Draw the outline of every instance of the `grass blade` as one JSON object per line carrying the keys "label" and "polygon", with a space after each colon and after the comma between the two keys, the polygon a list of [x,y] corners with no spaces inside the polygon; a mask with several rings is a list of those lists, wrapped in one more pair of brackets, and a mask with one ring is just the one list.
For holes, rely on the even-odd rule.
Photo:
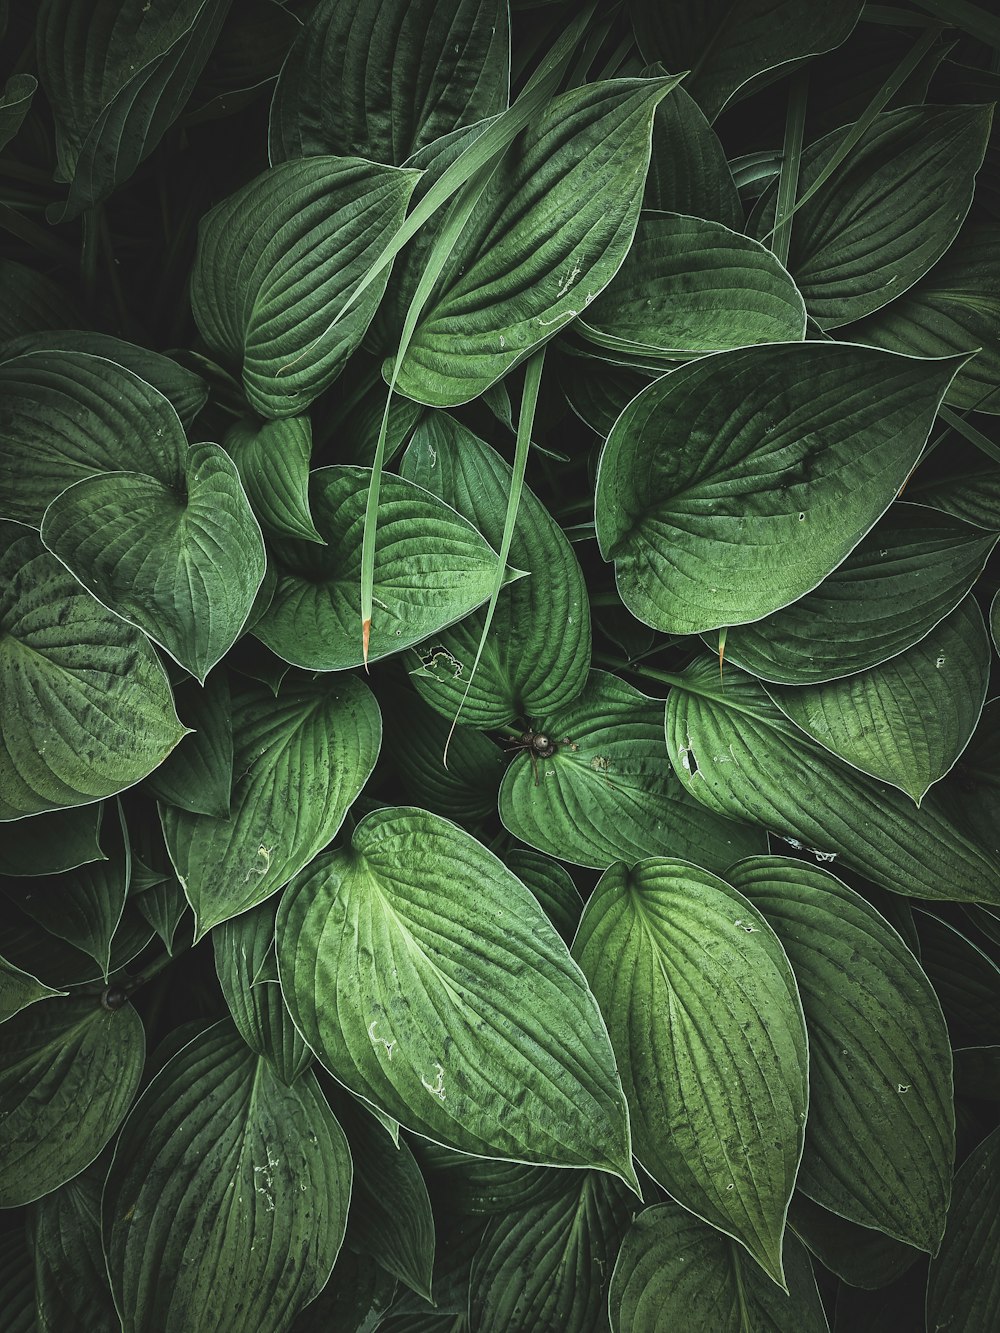
{"label": "grass blade", "polygon": [[791,81],[786,118],[782,159],[776,198],[775,221],[770,240],[771,249],[783,267],[787,267],[791,234],[791,221],[798,185],[808,102],[808,68],[796,72]]}

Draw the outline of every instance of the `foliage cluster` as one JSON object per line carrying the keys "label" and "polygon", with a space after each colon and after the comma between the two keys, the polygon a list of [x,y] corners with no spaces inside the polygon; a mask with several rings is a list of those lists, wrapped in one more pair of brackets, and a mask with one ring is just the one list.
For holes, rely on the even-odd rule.
{"label": "foliage cluster", "polygon": [[6,0],[0,7],[0,822],[0,1309],[11,1333],[500,1333],[711,1333],[994,1328],[1000,1301],[1000,700],[989,700],[1000,621],[994,551],[1000,527],[1000,162],[991,113],[1000,83],[1000,20],[970,0],[639,0],[589,5],[498,0]]}

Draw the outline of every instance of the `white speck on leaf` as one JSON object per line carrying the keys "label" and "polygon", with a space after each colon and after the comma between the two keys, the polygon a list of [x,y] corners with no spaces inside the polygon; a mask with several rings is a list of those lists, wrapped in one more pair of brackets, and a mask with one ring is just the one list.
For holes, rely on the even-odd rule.
{"label": "white speck on leaf", "polygon": [[444,1081],[444,1067],[439,1063],[435,1062],[436,1078],[433,1084],[421,1074],[421,1082],[424,1088],[432,1095],[443,1101],[445,1100]]}

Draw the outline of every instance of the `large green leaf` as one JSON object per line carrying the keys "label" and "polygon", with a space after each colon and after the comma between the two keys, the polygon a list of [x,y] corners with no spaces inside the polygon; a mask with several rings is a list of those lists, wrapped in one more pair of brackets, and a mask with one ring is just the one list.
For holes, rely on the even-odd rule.
{"label": "large green leaf", "polygon": [[108,1163],[101,1157],[91,1167],[36,1203],[32,1227],[35,1262],[35,1282],[39,1333],[119,1333],[120,1327],[109,1288],[101,1243],[100,1200]]}
{"label": "large green leaf", "polygon": [[277,952],[282,986],[294,1020],[319,1057],[342,1083],[414,1131],[460,1151],[546,1164],[600,1167],[633,1182],[627,1114],[606,1028],[584,978],[533,896],[488,850],[459,828],[425,811],[404,808],[379,810],[357,825],[350,846],[315,863],[283,896],[277,919]]}
{"label": "large green leaf", "polygon": [[824,52],[842,44],[854,28],[862,7],[858,0],[827,0],[823,5],[805,6],[795,0],[703,0],[695,5],[686,0],[630,0],[628,5],[641,51],[648,61],[662,60],[672,69],[689,70],[684,87],[703,109],[708,119],[713,121],[732,96],[757,76],[804,56]]}
{"label": "large green leaf", "polygon": [[401,224],[418,173],[353,158],[323,156],[286,162],[269,169],[217,206],[202,219],[192,281],[192,309],[200,331],[209,347],[239,368],[249,403],[266,418],[297,416],[339,375],[351,353],[358,347],[384,291],[389,270],[385,270],[332,328],[348,297]]}
{"label": "large green leaf", "polygon": [[946,394],[946,401],[958,407],[1000,414],[1000,226],[977,222],[964,229],[946,255],[910,290],[872,316],[851,327],[848,334],[853,341],[928,357],[972,351],[977,353],[958,374]]}
{"label": "large green leaf", "polygon": [[231,0],[185,0],[166,6],[132,0],[45,0],[38,15],[37,44],[40,79],[48,96],[56,126],[57,176],[71,185],[68,201],[50,209],[50,221],[61,223],[105,199],[153,151],[184,106],[210,54]]}
{"label": "large green leaf", "polygon": [[671,1333],[672,1329],[693,1333],[828,1333],[828,1325],[807,1252],[792,1235],[786,1238],[785,1264],[788,1294],[781,1291],[727,1238],[712,1230],[673,1204],[662,1204],[641,1212],[626,1235],[611,1281],[610,1300],[611,1326],[615,1333]]}
{"label": "large green leaf", "polygon": [[1000,1235],[1000,1130],[994,1130],[968,1157],[956,1175],[952,1205],[941,1249],[930,1267],[927,1292],[927,1327],[946,1328],[954,1333],[978,1333],[991,1325],[1000,1301],[1000,1269],[995,1261]]}
{"label": "large green leaf", "polygon": [[145,1045],[142,1023],[130,1004],[113,1011],[102,1007],[97,995],[84,998],[56,998],[28,1008],[5,1024],[0,1067],[0,1101],[5,1113],[0,1125],[0,1207],[8,1208],[36,1200],[78,1174],[97,1156],[118,1128],[138,1087],[144,1061]]}
{"label": "large green leaf", "polygon": [[651,156],[644,198],[645,208],[684,214],[715,221],[735,230],[741,229],[744,221],[743,210],[722,143],[683,84],[659,104],[654,115]]}
{"label": "large green leaf", "polygon": [[472,124],[507,108],[509,71],[509,14],[503,0],[321,0],[293,44],[279,78],[271,107],[269,141],[271,162],[322,154],[353,155],[401,166],[414,152],[463,125]]}
{"label": "large green leaf", "polygon": [[555,1200],[540,1202],[494,1221],[474,1259],[470,1285],[470,1325],[480,1333],[530,1333],[558,1329],[562,1333],[608,1333],[607,1289],[621,1241],[631,1221],[633,1200],[620,1182],[591,1171],[570,1180]]}
{"label": "large green leaf", "polygon": [[219,924],[259,904],[283,886],[331,840],[374,767],[381,741],[381,722],[375,699],[361,681],[352,677],[295,679],[284,684],[277,698],[264,687],[238,692],[233,705],[234,781],[229,818],[214,818],[166,806],[160,807],[164,833],[173,866],[196,915],[198,939]]}
{"label": "large green leaf", "polygon": [[265,554],[260,530],[231,459],[219,445],[206,443],[178,449],[173,476],[120,472],[84,478],[59,495],[46,509],[41,530],[43,542],[96,597],[124,620],[137,626],[201,681],[232,646],[243,629],[265,574]]}
{"label": "large green leaf", "polygon": [[266,532],[276,536],[323,542],[310,516],[308,495],[309,467],[312,451],[312,431],[309,416],[302,416],[261,423],[245,421],[237,422],[227,435],[223,445],[236,463],[242,483],[256,515]]}
{"label": "large green leaf", "polygon": [[431,301],[419,321],[396,380],[397,390],[416,401],[438,406],[458,405],[478,396],[573,319],[609,283],[631,245],[641,203],[655,107],[677,82],[677,78],[646,80],[611,80],[579,86],[553,99],[498,166],[449,255]]}
{"label": "large green leaf", "polygon": [[954,359],[929,362],[851,345],[804,343],[743,348],[704,357],[654,382],[631,402],[614,426],[599,462],[595,514],[601,555],[614,563],[618,590],[636,618],[668,633],[688,633],[755,621],[808,593],[839,565],[887,509],[919,457],[941,399],[960,362]]}
{"label": "large green leaf", "polygon": [[673,212],[641,214],[632,247],[615,277],[582,316],[578,330],[597,346],[629,359],[684,360],[700,354],[756,344],[803,340],[806,329],[806,309],[792,279],[769,249],[719,223]]}
{"label": "large green leaf", "polygon": [[797,1188],[830,1210],[864,1226],[877,1228],[905,1243],[934,1253],[940,1241],[948,1210],[955,1145],[951,1053],[940,1002],[915,957],[888,923],[863,899],[823,869],[783,858],[763,857],[746,860],[730,870],[731,883],[753,903],[781,939],[795,973],[808,1028],[810,1057],[810,1116]]}
{"label": "large green leaf", "polygon": [[805,1023],[794,977],[780,942],[759,912],[726,882],[686,861],[651,857],[630,870],[619,864],[606,871],[586,906],[572,947],[607,1020],[632,1118],[635,1155],[647,1172],[686,1208],[742,1243],[776,1282],[783,1283],[782,1244],[786,1215],[801,1158],[808,1100],[808,1050]]}
{"label": "large green leaf", "polygon": [[288,1328],[297,1311],[324,1288],[342,1243],[353,1174],[346,1140],[310,1073],[287,1088],[224,1020],[196,1037],[161,1067],[136,1104],[120,1136],[103,1196],[104,1241],[115,1302],[127,1333],[184,1333],[207,1327],[219,1333],[275,1333]]}
{"label": "large green leaf", "polygon": [[803,599],[753,624],[729,628],[724,657],[767,681],[796,685],[817,684],[880,665],[919,642],[957,605],[973,586],[997,540],[997,532],[986,532],[961,520],[914,504],[895,503],[840,566]]}
{"label": "large green leaf", "polygon": [[[679,855],[720,872],[738,858],[764,849],[764,833],[747,826],[709,815],[699,803],[688,798],[673,774],[663,741],[661,701],[651,699],[613,674],[593,671],[581,697],[557,713],[535,721],[534,739],[508,769],[500,790],[499,807],[504,826],[529,845],[571,863],[603,869],[619,859],[631,863],[645,856]],[[531,754],[539,736],[548,741],[549,754]]]}
{"label": "large green leaf", "polygon": [[126,789],[153,771],[185,733],[176,716],[166,675],[148,640],[102,606],[42,546],[34,531],[0,520],[0,717],[3,739],[0,749],[0,819],[9,820],[59,807],[81,805]]}
{"label": "large green leaf", "polygon": [[[531,575],[500,591],[488,639],[469,694],[464,694],[481,635],[485,612],[476,613],[415,650],[422,662],[410,674],[422,696],[450,720],[461,705],[464,722],[482,728],[501,726],[519,718],[544,716],[570,703],[585,686],[590,659],[590,610],[583,575],[571,544],[527,486],[522,490],[508,562]],[[495,451],[445,413],[434,412],[419,425],[401,463],[402,475],[441,498],[474,524],[494,549],[501,548],[512,469]]]}
{"label": "large green leaf", "polygon": [[991,651],[989,637],[976,600],[971,594],[915,646],[889,661],[861,673],[824,684],[802,687],[771,687],[768,692],[782,711],[814,740],[856,768],[902,789],[919,805],[928,788],[950,770],[966,746],[980,718],[989,682]]}
{"label": "large green leaf", "polygon": [[[412,482],[387,474],[381,479],[374,575],[374,601],[380,612],[370,632],[368,662],[405,649],[463,616],[490,597],[498,556],[468,520]],[[324,544],[288,540],[272,543],[279,574],[274,600],[253,629],[257,638],[284,660],[313,671],[342,670],[362,664],[363,654],[359,606],[362,540],[371,470],[339,466],[316,470],[311,476],[311,510]]]}
{"label": "large green leaf", "polygon": [[934,795],[926,797],[918,812],[906,795],[848,767],[798,730],[773,703],[758,681],[729,667],[720,686],[717,661],[704,657],[691,664],[681,684],[671,690],[666,705],[666,744],[677,774],[689,792],[710,809],[728,817],[754,820],[797,846],[805,846],[826,861],[839,856],[845,865],[895,893],[920,898],[1000,903],[1000,857],[965,834]]}
{"label": "large green leaf", "polygon": [[[940,259],[956,237],[972,201],[975,177],[983,159],[993,114],[990,106],[914,106],[881,113],[842,163],[797,210],[792,221],[788,267],[804,297],[809,314],[824,329],[836,328],[872,314],[906,291]],[[799,173],[799,197],[809,190],[854,126],[843,127],[825,136],[803,152]],[[774,223],[775,185],[765,192],[751,221],[751,233],[764,236]]]}

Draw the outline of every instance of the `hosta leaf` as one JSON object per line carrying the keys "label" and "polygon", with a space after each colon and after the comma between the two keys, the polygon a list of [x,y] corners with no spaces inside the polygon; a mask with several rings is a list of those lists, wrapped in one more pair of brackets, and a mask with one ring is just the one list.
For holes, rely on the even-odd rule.
{"label": "hosta leaf", "polygon": [[99,802],[88,806],[49,812],[21,820],[5,829],[0,846],[0,875],[19,877],[57,874],[105,858],[98,840],[103,807]]}
{"label": "hosta leaf", "polygon": [[[936,263],[955,239],[972,201],[975,176],[982,162],[991,124],[991,106],[914,106],[881,113],[837,169],[796,212],[792,224],[788,267],[804,297],[810,315],[824,329],[836,328],[872,314],[909,289]],[[799,196],[810,188],[853,126],[835,130],[804,150],[799,171]],[[751,221],[750,232],[763,237],[773,225],[776,185],[767,190]]]}
{"label": "hosta leaf", "polygon": [[966,522],[994,532],[1000,531],[1000,469],[994,461],[981,455],[943,477],[928,472],[923,479],[918,472],[911,487],[907,487],[907,497],[916,504],[927,505],[952,515]]}
{"label": "hosta leaf", "polygon": [[539,1330],[559,1330],[563,1333],[608,1333],[607,1288],[621,1242],[631,1220],[633,1200],[619,1181],[588,1171],[570,1182],[554,1201],[541,1203],[494,1221],[473,1261],[470,1290],[470,1324],[480,1333],[535,1333]]}
{"label": "hosta leaf", "polygon": [[478,396],[573,319],[611,280],[628,250],[634,234],[649,157],[653,111],[679,79],[601,81],[574,88],[553,99],[499,166],[449,255],[431,303],[421,317],[395,382],[399,391],[414,400],[437,406],[461,404]]}
{"label": "hosta leaf", "polygon": [[954,926],[926,912],[919,911],[914,915],[918,930],[921,964],[932,984],[943,1009],[953,1046],[970,1042],[989,1044],[1000,1040],[1000,966],[981,948]]}
{"label": "hosta leaf", "polygon": [[688,364],[652,384],[631,402],[614,426],[600,459],[595,510],[601,556],[615,563],[616,583],[625,603],[638,619],[662,631],[684,634],[755,621],[813,590],[853,549],[886,510],[919,457],[942,396],[959,364],[955,359],[929,362],[849,345],[808,343],[753,347],[719,353]]}
{"label": "hosta leaf", "polygon": [[291,1326],[291,1333],[365,1333],[374,1333],[382,1327],[383,1319],[392,1303],[396,1288],[396,1281],[369,1256],[358,1254],[345,1243],[339,1254],[330,1279],[319,1296],[300,1312]]}
{"label": "hosta leaf", "polygon": [[596,345],[627,356],[686,359],[699,354],[762,343],[803,340],[806,328],[805,306],[791,278],[769,249],[715,222],[671,212],[642,214],[633,245],[614,279],[583,315],[578,330]]}
{"label": "hosta leaf", "polygon": [[763,914],[782,942],[795,973],[808,1028],[810,1057],[810,1116],[797,1186],[803,1193],[834,1212],[864,1226],[877,1228],[909,1245],[934,1252],[940,1240],[948,1210],[955,1145],[950,1046],[940,1004],[920,965],[890,925],[863,899],[823,869],[783,858],[765,857],[746,860],[730,870],[731,883]]}
{"label": "hosta leaf", "polygon": [[356,827],[350,847],[321,860],[293,884],[281,901],[277,924],[277,952],[282,986],[296,1025],[324,1063],[348,1088],[425,1137],[466,1152],[548,1164],[601,1167],[633,1183],[626,1111],[606,1029],[582,975],[535,900],[511,872],[470,835],[429,812],[406,808],[377,810]]}
{"label": "hosta leaf", "polygon": [[258,176],[204,216],[192,280],[192,309],[200,331],[209,347],[240,368],[249,404],[266,418],[297,416],[339,375],[348,357],[358,347],[384,291],[388,270],[371,284],[341,320],[331,327],[351,292],[399,227],[418,173],[348,157],[315,157],[280,164]]}
{"label": "hosta leaf", "polygon": [[646,1210],[638,1215],[624,1240],[611,1281],[609,1301],[613,1333],[667,1333],[672,1329],[683,1329],[685,1333],[744,1333],[747,1329],[770,1333],[828,1333],[828,1325],[807,1252],[793,1236],[786,1237],[785,1262],[788,1295],[777,1288],[738,1246],[669,1202]]}
{"label": "hosta leaf", "polygon": [[115,1301],[127,1333],[184,1333],[197,1326],[236,1333],[249,1328],[271,1333],[288,1327],[296,1312],[325,1286],[343,1239],[351,1186],[351,1159],[344,1136],[310,1073],[287,1088],[224,1020],[208,1029],[171,1057],[142,1094],[120,1136],[103,1197],[104,1242]]}
{"label": "hosta leaf", "polygon": [[381,722],[376,701],[359,679],[346,677],[287,682],[277,699],[264,687],[236,694],[233,707],[234,777],[230,816],[224,819],[195,814],[169,806],[160,807],[164,834],[172,863],[196,915],[198,939],[215,926],[263,902],[312,859],[337,833],[346,812],[371,774],[381,741]]}
{"label": "hosta leaf", "polygon": [[649,209],[669,211],[712,220],[735,230],[743,229],[743,210],[723,146],[698,105],[682,85],[659,104],[654,115],[651,156],[643,205]]}
{"label": "hosta leaf", "polygon": [[225,674],[216,671],[203,686],[195,681],[185,681],[175,690],[175,698],[180,712],[193,729],[147,781],[148,789],[167,804],[193,812],[224,818],[229,815],[233,776],[233,743],[230,686]]}
{"label": "hosta leaf", "polygon": [[718,662],[706,657],[696,661],[686,672],[683,685],[671,689],[666,708],[667,747],[676,772],[690,793],[712,810],[729,817],[754,820],[796,845],[814,849],[826,861],[839,855],[845,865],[895,893],[921,898],[1000,903],[1000,858],[965,834],[949,817],[945,805],[931,794],[918,812],[906,795],[848,767],[795,728],[752,677],[727,667],[723,686],[718,683]]}
{"label": "hosta leaf", "polygon": [[516,848],[505,857],[506,864],[532,892],[563,939],[571,945],[583,908],[583,902],[580,893],[566,869],[556,860],[532,849]]}
{"label": "hosta leaf", "polygon": [[[483,626],[485,612],[476,613],[415,651],[430,662],[410,669],[413,682],[425,699],[451,720],[462,705],[463,722],[482,728],[506,725],[518,717],[543,716],[571,702],[585,686],[590,659],[590,610],[583,575],[571,544],[527,486],[521,492],[508,563],[530,575],[501,590],[487,641],[469,694],[464,694]],[[437,495],[473,523],[495,550],[501,547],[512,469],[495,451],[445,413],[432,413],[418,427],[401,463],[402,476]]]}
{"label": "hosta leaf", "polygon": [[[374,601],[380,612],[372,627],[368,655],[369,662],[398,652],[463,616],[490,597],[498,557],[477,530],[451,508],[405,479],[386,474],[381,481],[374,574]],[[278,581],[273,602],[253,630],[257,638],[284,660],[313,671],[342,670],[362,664],[363,654],[358,607],[362,543],[370,469],[329,466],[311,474],[311,510],[324,544],[288,540],[272,543],[278,567]]]}
{"label": "hosta leaf", "polygon": [[429,1178],[432,1197],[445,1201],[450,1213],[474,1216],[492,1216],[516,1212],[551,1199],[567,1190],[568,1169],[558,1170],[553,1168],[493,1159],[471,1157],[426,1141],[416,1140],[418,1159]]}
{"label": "hosta leaf", "polygon": [[927,1328],[946,1328],[957,1333],[974,1333],[989,1326],[1000,1301],[1000,1270],[993,1260],[1000,1240],[1000,1130],[994,1130],[969,1156],[956,1174],[952,1204],[941,1249],[931,1264],[927,1292]]}
{"label": "hosta leaf", "polygon": [[0,283],[4,292],[4,300],[0,315],[0,345],[20,336],[42,330],[60,329],[67,323],[84,322],[84,317],[70,293],[52,278],[25,265],[6,258],[0,258]]}
{"label": "hosta leaf", "polygon": [[7,820],[59,807],[85,804],[116,793],[140,781],[162,761],[185,733],[175,713],[166,675],[149,641],[97,602],[42,546],[35,533],[14,523],[0,522],[0,719],[4,741],[0,747],[0,819]]}
{"label": "hosta leaf", "polygon": [[942,798],[953,819],[970,832],[978,842],[1000,857],[1000,699],[992,699],[985,706],[977,729],[951,775],[941,788]]}
{"label": "hosta leaf", "polygon": [[956,1096],[996,1101],[1000,1101],[1000,1044],[976,1047],[960,1047],[953,1050]]}
{"label": "hosta leaf", "polygon": [[770,687],[769,694],[783,712],[817,742],[859,770],[897,786],[919,804],[929,787],[952,768],[979,722],[989,680],[991,655],[989,639],[978,605],[971,594],[917,644],[884,664],[838,681],[806,687]]}
{"label": "hosta leaf", "polygon": [[33,1236],[36,1268],[35,1279],[38,1310],[39,1333],[65,1333],[70,1330],[92,1333],[118,1333],[120,1325],[115,1312],[102,1253],[100,1229],[100,1201],[107,1164],[102,1157],[87,1170],[38,1202],[34,1213]]}
{"label": "hosta leaf", "polygon": [[5,1024],[0,1069],[0,1099],[6,1111],[0,1126],[0,1207],[10,1208],[37,1199],[78,1174],[97,1156],[118,1128],[136,1092],[143,1066],[145,1044],[142,1023],[130,1004],[114,1011],[103,1008],[96,995],[85,998],[58,998],[29,1008]]}
{"label": "hosta leaf", "polygon": [[806,1030],[794,976],[779,941],[758,911],[727,883],[685,861],[651,857],[630,870],[619,864],[606,871],[586,907],[572,948],[607,1019],[633,1121],[634,1151],[641,1164],[680,1204],[742,1243],[775,1281],[782,1284],[782,1242],[786,1215],[801,1157],[808,1099],[808,1054]]}
{"label": "hosta leaf", "polygon": [[39,74],[55,118],[59,179],[70,182],[69,200],[50,209],[50,221],[62,223],[105,199],[152,152],[184,106],[211,51],[229,7],[229,0],[185,0],[165,8],[132,0],[90,0],[82,5],[73,0],[45,0],[38,17],[37,38]]}
{"label": "hosta leaf", "polygon": [[265,903],[224,923],[212,932],[216,972],[234,1023],[249,1047],[269,1062],[281,1082],[290,1086],[312,1060],[312,1055],[293,1026],[278,983],[274,946],[274,906],[270,903]]}
{"label": "hosta leaf", "polygon": [[0,149],[4,148],[15,137],[29,110],[38,84],[34,76],[26,73],[18,73],[8,78],[0,98]]}
{"label": "hosta leaf", "polygon": [[233,426],[223,444],[236,464],[244,488],[256,515],[265,531],[278,537],[291,537],[323,543],[309,512],[308,486],[312,441],[311,423],[309,417],[293,417],[265,423],[240,422]]}
{"label": "hosta leaf", "polygon": [[920,1251],[891,1238],[883,1232],[860,1226],[833,1213],[797,1191],[793,1198],[789,1213],[789,1228],[819,1260],[824,1266],[851,1286],[869,1290],[876,1290],[889,1285],[922,1257]]}
{"label": "hosta leaf", "polygon": [[135,909],[163,943],[169,955],[173,955],[175,938],[181,922],[189,910],[189,903],[176,876],[172,875],[168,879],[133,894]]}
{"label": "hosta leaf", "polygon": [[463,125],[474,123],[507,108],[509,76],[509,20],[507,3],[491,0],[380,0],[321,0],[293,43],[272,100],[269,139],[271,162],[323,154],[352,155],[400,165],[420,148]]}
{"label": "hosta leaf", "polygon": [[41,528],[43,542],[104,605],[144,632],[201,681],[230,648],[244,627],[266,570],[262,536],[231,460],[219,445],[204,443],[178,452],[176,473],[170,477],[126,471],[84,478],[63,492],[47,507]]}
{"label": "hosta leaf", "polygon": [[33,1256],[24,1227],[20,1226],[0,1234],[0,1299],[4,1313],[6,1333],[36,1333],[37,1327],[34,1284],[32,1269]]}
{"label": "hosta leaf", "polygon": [[534,759],[525,753],[513,761],[500,788],[499,809],[506,828],[531,846],[571,863],[603,869],[618,859],[631,863],[645,856],[673,854],[720,871],[740,857],[763,849],[763,834],[747,826],[706,816],[703,808],[686,797],[671,772],[662,740],[662,705],[611,674],[594,671],[583,694],[568,707],[535,723],[536,734],[546,736],[555,747],[550,757]]}
{"label": "hosta leaf", "polygon": [[[103,985],[103,969],[92,957],[56,935],[44,930],[14,903],[9,902],[4,913],[4,956],[16,966],[56,988],[87,985],[95,994]],[[109,977],[112,982],[147,948],[155,933],[128,900],[112,943]],[[131,977],[121,977],[127,983]]]}
{"label": "hosta leaf", "polygon": [[946,401],[958,407],[1000,414],[1000,226],[980,223],[966,227],[946,255],[910,290],[869,318],[853,326],[848,333],[852,341],[928,357],[972,351],[977,353],[955,378],[946,395]]}
{"label": "hosta leaf", "polygon": [[39,1001],[64,993],[46,985],[33,976],[0,957],[0,1023],[4,1023],[22,1010]]}
{"label": "hosta leaf", "polygon": [[840,566],[803,599],[753,624],[730,627],[726,637],[725,658],[768,681],[798,685],[817,684],[880,665],[919,642],[958,604],[975,583],[998,537],[931,509],[896,502]]}

